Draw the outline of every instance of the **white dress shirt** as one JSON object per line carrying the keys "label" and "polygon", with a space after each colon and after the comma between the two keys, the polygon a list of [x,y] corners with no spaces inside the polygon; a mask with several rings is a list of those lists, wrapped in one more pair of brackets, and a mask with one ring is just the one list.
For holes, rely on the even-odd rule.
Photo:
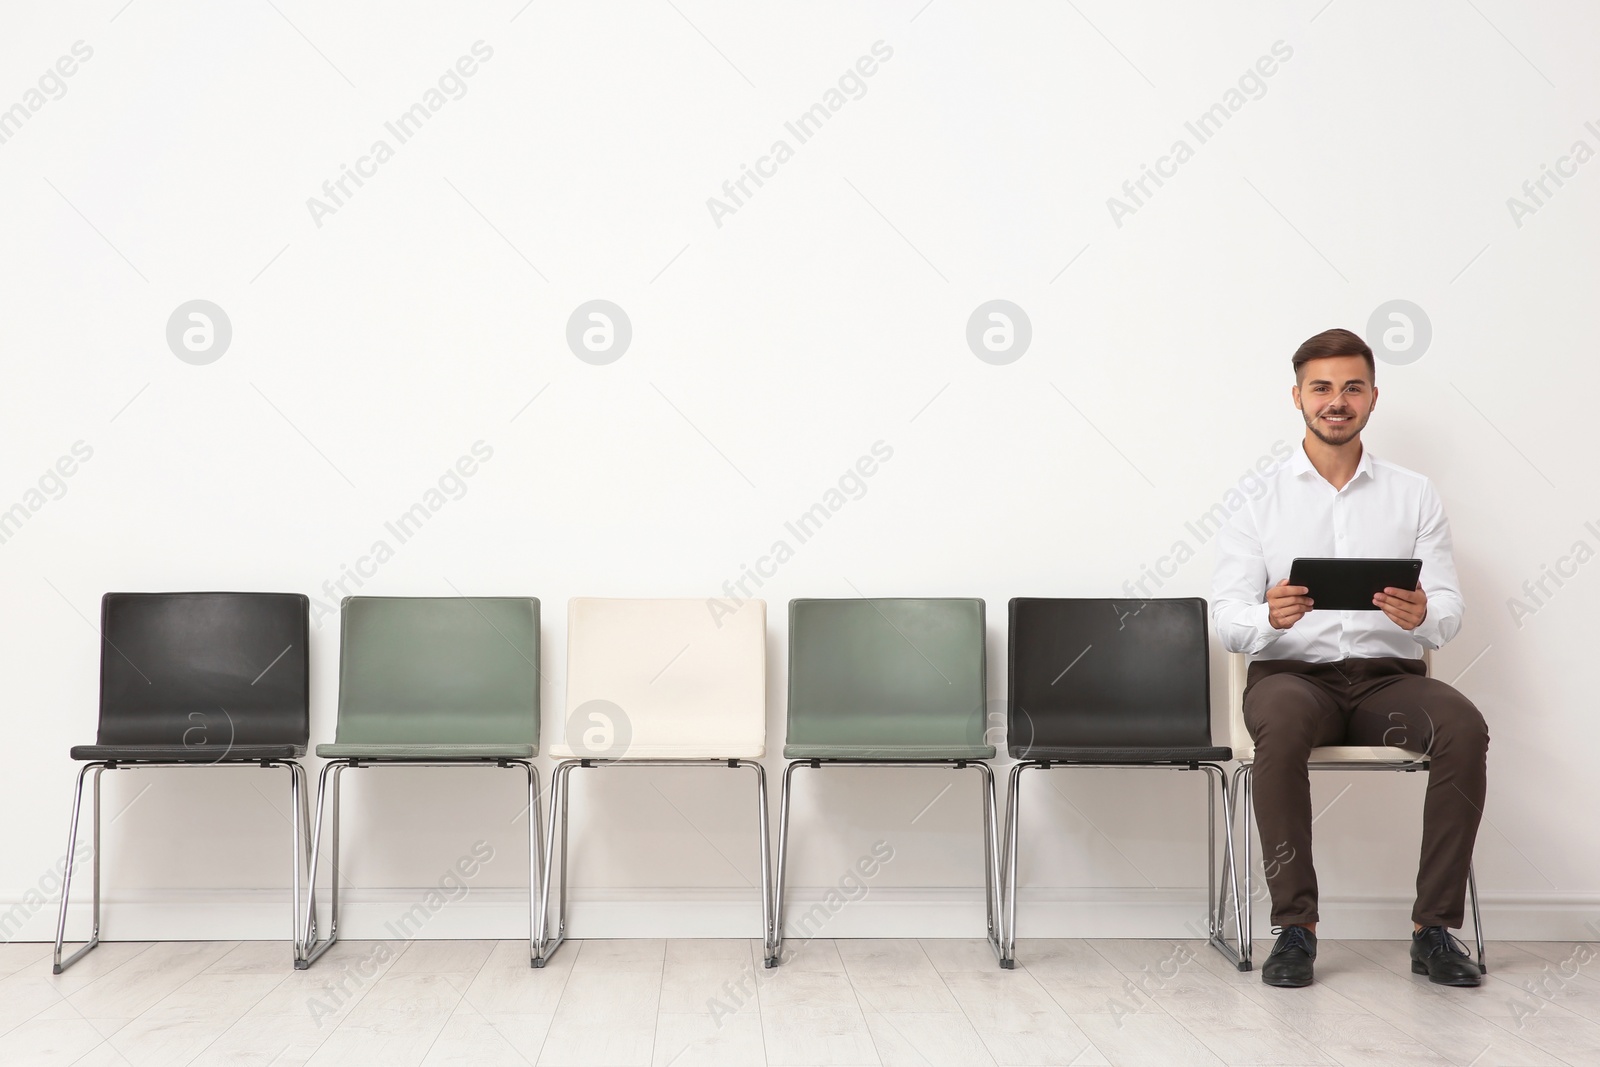
{"label": "white dress shirt", "polygon": [[[1254,658],[1330,662],[1349,658],[1420,657],[1422,648],[1437,649],[1458,633],[1464,608],[1453,560],[1449,526],[1438,494],[1427,477],[1378,459],[1365,447],[1354,477],[1337,490],[1317,472],[1301,445],[1263,478],[1267,491],[1235,512],[1218,536],[1218,557],[1213,581],[1212,617],[1222,643],[1230,652],[1248,653]],[[1414,631],[1406,632],[1379,610],[1337,611],[1314,608],[1286,630],[1275,629],[1269,621],[1265,591],[1287,576],[1296,557],[1357,557],[1414,558],[1422,560],[1419,582],[1427,597],[1427,617]]]}

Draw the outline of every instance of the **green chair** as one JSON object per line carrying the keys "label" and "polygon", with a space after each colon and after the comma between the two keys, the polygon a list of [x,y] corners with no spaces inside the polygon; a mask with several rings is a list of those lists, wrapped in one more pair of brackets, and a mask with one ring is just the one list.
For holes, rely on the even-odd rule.
{"label": "green chair", "polygon": [[[339,823],[341,778],[346,769],[384,766],[521,768],[527,776],[530,862],[530,966],[537,955],[540,843],[537,771],[531,760],[538,752],[540,729],[540,607],[538,599],[505,597],[470,598],[348,597],[342,602],[339,701],[335,743],[318,745],[315,754],[329,760],[320,774],[304,957],[295,966],[304,970],[337,941],[339,906]],[[331,922],[327,940],[316,942],[315,885],[324,813],[331,800]]]}
{"label": "green chair", "polygon": [[[911,598],[903,599],[799,599],[790,601],[788,719],[777,860],[774,943],[766,967],[780,963],[784,933],[784,896],[789,814],[794,772],[801,767],[940,767],[977,770],[982,778],[987,937],[998,960],[1002,955],[999,909],[999,856],[994,779],[987,761],[997,753],[986,740],[986,674],[984,601],[970,598]],[[817,933],[805,924],[822,918],[817,904],[797,924],[810,937]]]}

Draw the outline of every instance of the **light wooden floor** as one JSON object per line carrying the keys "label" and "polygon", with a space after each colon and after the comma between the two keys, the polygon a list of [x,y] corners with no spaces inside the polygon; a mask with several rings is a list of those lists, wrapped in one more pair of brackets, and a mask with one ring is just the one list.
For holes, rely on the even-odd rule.
{"label": "light wooden floor", "polygon": [[0,1064],[158,1065],[207,1064],[299,1065],[516,1064],[794,1065],[1181,1064],[1495,1065],[1600,1064],[1600,948],[1562,943],[1493,943],[1486,985],[1474,990],[1445,990],[1409,974],[1405,942],[1321,942],[1316,986],[1302,990],[1268,990],[1255,973],[1239,974],[1199,941],[1020,941],[1018,970],[1002,973],[982,941],[814,941],[776,972],[762,971],[754,941],[572,941],[544,971],[528,967],[526,942],[344,942],[308,972],[292,972],[286,945],[262,942],[105,944],[62,977],[51,976],[45,944],[0,944]]}

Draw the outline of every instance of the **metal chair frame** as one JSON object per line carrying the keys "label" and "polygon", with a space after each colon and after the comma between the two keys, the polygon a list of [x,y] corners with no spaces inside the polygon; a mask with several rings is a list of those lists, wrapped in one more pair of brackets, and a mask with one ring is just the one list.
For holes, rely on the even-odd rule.
{"label": "metal chair frame", "polygon": [[[303,943],[300,921],[301,907],[302,864],[311,864],[307,848],[309,820],[305,772],[297,759],[261,759],[257,760],[189,761],[147,761],[100,760],[84,762],[76,781],[51,973],[59,975],[100,944],[101,916],[101,774],[108,770],[180,767],[284,767],[290,770],[293,863],[292,898],[292,939],[296,966],[300,965]],[[92,834],[93,848],[92,871],[92,928],[90,938],[68,958],[62,959],[72,879],[76,864],[76,850],[85,780],[92,771],[93,775],[92,794]]]}
{"label": "metal chair frame", "polygon": [[[759,761],[739,758],[633,759],[604,759],[591,757],[567,759],[558,763],[553,773],[549,832],[545,841],[544,873],[537,936],[539,947],[533,966],[543,968],[567,938],[568,803],[570,791],[569,780],[572,770],[622,766],[645,767],[752,768],[756,773],[761,870],[761,898],[764,948],[770,951],[773,925],[772,912],[771,865],[766,771]],[[561,845],[559,860],[560,873],[557,919],[554,938],[546,939],[551,874],[556,862],[553,853],[559,830]]]}
{"label": "metal chair frame", "polygon": [[[1020,784],[1023,771],[1030,769],[1049,770],[1053,768],[1200,770],[1209,778],[1207,789],[1208,811],[1207,942],[1241,971],[1250,970],[1249,958],[1227,942],[1224,928],[1226,920],[1224,908],[1227,897],[1232,894],[1236,934],[1240,944],[1245,942],[1243,917],[1239,906],[1237,881],[1233,878],[1232,799],[1224,768],[1217,764],[1203,761],[1159,763],[1100,763],[1038,759],[1025,760],[1014,765],[1010,771],[1005,838],[1005,867],[1003,880],[1006,900],[1005,921],[1006,939],[1000,966],[1007,969],[1015,968],[1016,916],[1016,897],[1018,877],[1018,841],[1020,821]],[[1219,829],[1216,817],[1216,796],[1222,795],[1224,819],[1220,829],[1225,855],[1222,878],[1219,883],[1217,871],[1217,841]]]}
{"label": "metal chair frame", "polygon": [[[305,940],[295,962],[296,969],[306,970],[337,942],[339,915],[340,803],[342,776],[346,769],[364,769],[378,767],[413,767],[523,769],[528,779],[530,872],[529,891],[530,933],[530,966],[538,966],[539,936],[542,925],[540,886],[540,819],[538,773],[530,758],[503,758],[489,757],[454,759],[424,758],[414,759],[392,758],[342,757],[331,760],[323,766],[319,779],[315,831],[312,841],[311,875],[304,922]],[[324,814],[331,799],[331,838],[330,923],[326,940],[317,941],[315,892]],[[332,780],[331,798],[328,792],[330,776]]]}
{"label": "metal chair frame", "polygon": [[824,765],[847,767],[882,768],[938,767],[959,770],[970,768],[978,770],[982,779],[981,801],[983,810],[987,941],[1004,967],[1005,952],[1000,907],[1000,888],[999,849],[994,774],[987,761],[982,759],[909,760],[859,760],[828,758],[797,758],[789,761],[784,773],[781,794],[774,927],[769,953],[764,963],[769,969],[780,964],[784,936],[784,901],[790,802],[794,772],[801,767],[819,769]]}

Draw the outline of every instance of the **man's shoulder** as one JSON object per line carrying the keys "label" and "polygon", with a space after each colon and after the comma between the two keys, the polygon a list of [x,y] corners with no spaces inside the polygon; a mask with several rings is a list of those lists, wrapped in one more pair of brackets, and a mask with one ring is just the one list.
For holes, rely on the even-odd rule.
{"label": "man's shoulder", "polygon": [[1431,481],[1425,474],[1405,467],[1372,454],[1371,461],[1374,473],[1386,478],[1392,478],[1399,481],[1413,482],[1421,486],[1431,486]]}

